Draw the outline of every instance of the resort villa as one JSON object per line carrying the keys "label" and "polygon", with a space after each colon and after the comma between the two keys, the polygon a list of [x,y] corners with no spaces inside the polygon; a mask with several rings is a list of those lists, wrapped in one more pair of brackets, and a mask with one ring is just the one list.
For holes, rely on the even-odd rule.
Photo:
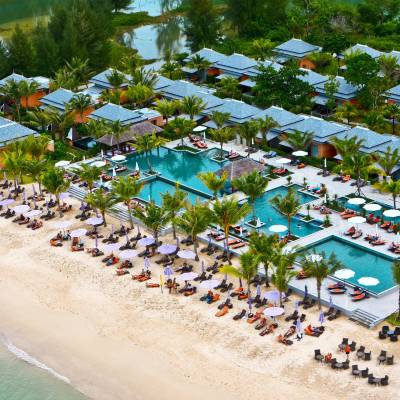
{"label": "resort villa", "polygon": [[37,132],[22,125],[14,121],[1,117],[0,118],[0,151],[4,149],[8,144],[21,140],[25,139],[30,136],[38,136]]}
{"label": "resort villa", "polygon": [[385,92],[384,95],[387,99],[388,102],[391,103],[400,105],[400,85],[398,85],[394,87]]}
{"label": "resort villa", "polygon": [[371,47],[367,45],[361,44],[355,44],[355,45],[349,48],[341,54],[338,57],[343,59],[347,56],[348,56],[360,53],[361,54],[366,54],[370,56],[374,59],[377,59],[386,53],[384,53]]}

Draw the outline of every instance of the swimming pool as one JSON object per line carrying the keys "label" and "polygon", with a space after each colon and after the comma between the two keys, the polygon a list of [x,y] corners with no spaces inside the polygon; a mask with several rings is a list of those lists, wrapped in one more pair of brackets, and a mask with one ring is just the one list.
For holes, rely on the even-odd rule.
{"label": "swimming pool", "polygon": [[198,173],[207,171],[214,172],[221,168],[228,161],[222,162],[217,162],[209,158],[216,154],[214,149],[196,154],[184,151],[179,151],[168,149],[164,147],[160,147],[147,156],[143,153],[130,155],[128,156],[126,165],[133,170],[137,162],[141,170],[148,170],[147,158],[148,156],[154,170],[158,172],[161,176],[209,195],[213,194],[209,190],[200,180],[197,176]]}
{"label": "swimming pool", "polygon": [[[138,197],[140,199],[146,201],[154,201],[158,205],[162,205],[162,195],[168,192],[172,194],[175,192],[176,187],[173,181],[169,181],[161,177],[156,177],[144,182],[145,183]],[[211,197],[203,193],[199,192],[180,186],[180,189],[187,194],[187,200],[192,203],[196,202],[196,200],[204,201]]]}
{"label": "swimming pool", "polygon": [[[265,225],[258,229],[268,234],[272,234],[267,229],[272,225],[283,225],[287,226],[287,218],[278,211],[271,205],[270,200],[277,195],[285,196],[288,192],[289,188],[286,186],[281,186],[263,193],[265,194],[255,201],[255,211],[256,215]],[[291,233],[296,236],[303,237],[316,232],[322,229],[322,221],[315,221],[307,222],[297,217],[293,217],[291,225]],[[296,192],[302,205],[315,200],[317,197],[313,195],[300,191],[301,187],[300,185],[291,185],[290,187],[297,191]],[[251,218],[251,212],[248,217],[249,221]]]}
{"label": "swimming pool", "polygon": [[[375,251],[368,248],[336,236],[332,236],[327,238],[306,247],[305,250],[318,253],[325,252],[327,257],[332,253],[336,254],[337,259],[343,263],[345,267],[355,271],[355,276],[347,280],[350,283],[364,288],[372,293],[379,294],[395,286],[392,274],[392,265],[394,258]],[[379,284],[372,286],[364,286],[359,284],[358,281],[361,277],[373,277],[379,280]]]}

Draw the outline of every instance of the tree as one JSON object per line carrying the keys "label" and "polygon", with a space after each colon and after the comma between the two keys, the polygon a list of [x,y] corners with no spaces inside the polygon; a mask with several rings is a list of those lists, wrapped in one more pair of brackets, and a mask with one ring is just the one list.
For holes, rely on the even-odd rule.
{"label": "tree", "polygon": [[324,85],[325,95],[328,100],[327,101],[326,106],[329,111],[332,111],[336,106],[336,101],[335,94],[336,94],[339,87],[339,83],[336,78],[335,76],[330,76],[327,82],[324,83]]}
{"label": "tree", "polygon": [[384,111],[386,115],[386,116],[390,118],[392,122],[392,134],[395,135],[396,133],[396,120],[399,120],[400,118],[400,106],[396,104],[388,104],[385,109]]}
{"label": "tree", "polygon": [[253,57],[257,60],[264,61],[272,54],[272,50],[275,46],[275,44],[268,39],[262,38],[258,38],[260,39],[254,39],[251,44],[251,53]]}
{"label": "tree", "polygon": [[247,148],[246,150],[247,152],[247,157],[249,157],[250,153],[250,149],[253,145],[256,137],[258,133],[259,127],[257,121],[253,120],[251,121],[247,121],[242,124],[239,125],[237,129],[239,136],[245,140]]}
{"label": "tree", "polygon": [[398,306],[397,320],[400,320],[400,262],[399,260],[395,260],[392,266],[392,269],[393,279],[398,286],[399,287],[399,291]]}
{"label": "tree", "polygon": [[9,55],[9,61],[11,69],[14,71],[21,74],[25,74],[29,75],[32,71],[32,67],[34,64],[34,55],[31,41],[29,35],[22,30],[19,24],[17,24],[11,37],[7,44],[8,51]]}
{"label": "tree", "polygon": [[384,193],[388,193],[391,194],[393,202],[393,207],[395,210],[397,205],[396,203],[397,199],[400,194],[400,181],[395,181],[391,180],[387,181],[385,180],[374,185],[378,190]]}
{"label": "tree", "polygon": [[269,269],[274,265],[276,256],[278,255],[280,250],[283,245],[280,244],[278,235],[268,235],[268,236],[262,233],[255,232],[251,234],[249,244],[250,251],[254,253],[257,257],[259,262],[263,264],[265,272],[265,281],[266,287],[269,287],[269,280],[268,273]]}
{"label": "tree", "polygon": [[0,95],[5,98],[13,102],[15,106],[15,109],[18,122],[21,122],[21,115],[20,111],[21,107],[21,100],[24,95],[21,88],[21,84],[14,79],[9,79],[0,89]]}
{"label": "tree", "polygon": [[37,110],[28,111],[26,115],[25,122],[28,125],[39,130],[40,131],[45,131],[50,124],[51,124],[51,120],[49,115],[47,111],[46,110],[36,109]]}
{"label": "tree", "polygon": [[223,128],[225,124],[229,121],[231,114],[227,112],[213,111],[210,116],[210,118],[215,124],[217,129]]}
{"label": "tree", "polygon": [[341,119],[346,119],[348,125],[350,125],[352,119],[358,116],[358,111],[357,107],[353,104],[348,101],[344,103],[337,109],[336,114],[336,116]]}
{"label": "tree", "polygon": [[176,135],[181,139],[181,146],[185,146],[184,145],[183,139],[189,135],[193,130],[195,126],[196,125],[194,121],[185,119],[180,117],[178,117],[169,123],[168,127],[173,130]]}
{"label": "tree", "polygon": [[177,184],[174,193],[172,194],[169,192],[163,193],[161,194],[163,207],[169,212],[173,230],[173,238],[176,239],[176,218],[179,211],[183,208],[186,203],[187,199],[187,193],[183,191],[179,188],[179,184]]}
{"label": "tree", "polygon": [[200,81],[201,82],[205,81],[207,77],[207,72],[210,67],[212,64],[206,59],[197,54],[195,54],[190,60],[187,65],[191,68],[195,69],[198,73],[198,77]]}
{"label": "tree", "polygon": [[217,84],[217,89],[215,93],[215,95],[221,98],[226,98],[241,99],[242,95],[242,93],[239,87],[239,80],[233,77],[225,77],[219,81]]}
{"label": "tree", "polygon": [[400,68],[397,57],[390,54],[382,54],[384,55],[380,56],[378,62],[379,62],[380,70],[388,81],[394,83],[399,76],[400,72]]}
{"label": "tree", "polygon": [[335,137],[332,140],[332,144],[335,148],[337,153],[341,156],[342,160],[343,160],[346,155],[359,152],[360,149],[364,142],[364,140],[362,139],[358,139],[356,135],[351,137],[346,136],[342,139]]}
{"label": "tree", "polygon": [[116,120],[108,124],[108,129],[112,137],[112,142],[116,142],[118,150],[120,149],[120,140],[123,134],[126,132],[127,128],[121,124],[120,120]]}
{"label": "tree", "polygon": [[49,139],[45,136],[33,137],[35,136],[30,136],[24,140],[23,143],[25,144],[26,152],[33,160],[40,160],[44,157],[48,150]]}
{"label": "tree", "polygon": [[271,117],[268,116],[264,116],[264,118],[260,118],[257,120],[258,124],[258,127],[261,132],[262,136],[262,145],[266,147],[268,143],[267,139],[267,135],[270,130],[278,126],[277,122]]}
{"label": "tree", "polygon": [[52,126],[52,130],[53,140],[55,139],[55,132],[59,138],[63,141],[65,137],[66,132],[72,127],[74,122],[72,114],[66,109],[66,111],[61,113],[56,109],[52,108],[46,108],[47,113],[49,119]]}
{"label": "tree", "polygon": [[302,259],[301,266],[307,277],[311,278],[315,278],[317,286],[317,291],[318,305],[320,311],[321,309],[321,292],[322,282],[336,271],[339,269],[343,268],[343,264],[338,261],[334,253],[332,253],[327,259],[324,252],[320,254],[305,254]]}
{"label": "tree", "polygon": [[211,0],[188,0],[186,7],[188,8],[186,14],[185,31],[191,50],[195,51],[203,47],[211,47],[217,43],[220,37],[221,22],[213,1]]}
{"label": "tree", "polygon": [[69,70],[65,67],[64,67],[57,70],[51,82],[51,89],[54,90],[60,88],[62,88],[74,91],[78,89],[79,83],[75,75]]}
{"label": "tree", "polygon": [[190,236],[193,242],[194,250],[196,256],[196,260],[199,260],[198,253],[198,235],[203,232],[207,229],[212,220],[212,214],[207,204],[197,202],[193,204],[187,203],[185,209],[183,213],[176,217],[176,226]]}
{"label": "tree", "polygon": [[218,142],[220,145],[220,158],[223,159],[224,157],[223,148],[223,144],[228,142],[228,141],[232,139],[233,133],[231,128],[226,127],[224,128],[215,129],[211,130],[211,135],[214,141]]}
{"label": "tree", "polygon": [[168,123],[168,118],[175,113],[176,110],[176,106],[175,102],[167,100],[168,99],[159,99],[157,100],[156,101],[156,105],[155,110],[159,112],[163,117],[163,120],[164,118],[167,125]]}
{"label": "tree", "polygon": [[92,166],[88,164],[82,163],[79,168],[77,168],[73,169],[73,172],[79,176],[81,180],[87,183],[87,186],[90,193],[92,192],[94,187],[94,183],[98,181],[100,176],[102,172],[102,170],[100,167]]}
{"label": "tree", "polygon": [[80,118],[80,122],[83,123],[84,121],[84,112],[91,106],[92,102],[91,97],[88,95],[84,94],[80,93],[82,94],[77,94],[73,96],[67,105],[67,109],[70,110],[77,112]]}
{"label": "tree", "polygon": [[378,163],[381,168],[383,173],[385,177],[390,177],[394,168],[400,163],[400,158],[399,149],[397,148],[393,150],[390,146],[388,146],[385,151],[383,155],[378,157]]}
{"label": "tree", "polygon": [[275,267],[272,274],[271,279],[272,282],[278,291],[280,300],[280,306],[282,306],[282,293],[288,292],[289,286],[289,281],[297,275],[296,271],[290,269],[293,265],[297,256],[295,252],[291,251],[284,251],[280,250],[277,254],[275,258]]}
{"label": "tree", "polygon": [[126,79],[124,74],[116,70],[112,70],[107,76],[107,80],[114,90],[119,89],[120,89],[123,84],[126,83]]}
{"label": "tree", "polygon": [[32,80],[28,81],[29,80],[22,80],[19,84],[20,88],[20,92],[23,100],[25,100],[23,105],[27,110],[29,107],[29,97],[35,94],[38,90],[39,86],[37,82]]}
{"label": "tree", "polygon": [[167,60],[162,66],[160,70],[160,73],[167,78],[173,80],[180,79],[184,76],[181,65],[177,62],[169,60]]}
{"label": "tree", "polygon": [[193,121],[195,116],[199,115],[206,107],[206,105],[201,98],[198,97],[194,95],[190,96],[185,96],[182,101],[181,104],[181,111],[186,114],[188,114],[191,120]]}
{"label": "tree", "polygon": [[386,123],[385,119],[381,113],[376,111],[370,111],[365,115],[364,119],[364,123],[366,123],[370,129],[379,131],[385,129],[386,125]]}
{"label": "tree", "polygon": [[47,160],[43,159],[39,159],[33,158],[34,159],[26,160],[25,164],[24,169],[28,176],[30,176],[33,180],[33,181],[37,182],[39,186],[39,191],[41,195],[42,193],[42,189],[41,185],[42,181],[42,176],[48,168],[48,164]]}
{"label": "tree", "polygon": [[93,138],[99,138],[103,136],[109,132],[110,128],[108,124],[105,120],[97,120],[89,119],[83,126],[84,129],[87,135]]}
{"label": "tree", "polygon": [[346,62],[347,67],[345,73],[345,77],[347,81],[355,85],[355,86],[362,87],[368,84],[370,80],[374,78],[378,75],[380,68],[379,63],[375,60],[369,55],[365,53],[355,53],[347,57]]}
{"label": "tree", "polygon": [[131,4],[131,0],[110,0],[111,3],[113,7],[115,13],[121,10],[125,9]]}
{"label": "tree", "polygon": [[2,165],[3,163],[3,169],[13,177],[14,184],[15,190],[18,185],[18,180],[22,175],[24,171],[26,162],[26,155],[22,148],[18,148],[12,149],[8,148],[7,150],[3,152]]}
{"label": "tree", "polygon": [[133,222],[131,210],[131,202],[133,198],[138,196],[141,191],[143,187],[143,182],[139,182],[136,178],[129,176],[123,176],[116,180],[112,180],[112,191],[117,200],[123,202],[128,209],[131,230],[134,227]]}
{"label": "tree", "polygon": [[70,185],[70,181],[64,178],[64,170],[59,168],[51,167],[46,170],[42,176],[42,183],[50,193],[54,195],[56,199],[56,203],[60,212],[60,217],[62,214],[60,207],[60,193],[67,191]]}
{"label": "tree", "polygon": [[105,215],[105,213],[113,207],[118,201],[114,194],[103,189],[104,188],[100,188],[96,190],[87,194],[85,198],[85,202],[95,209],[99,210],[103,220],[104,226],[105,228],[107,225]]}
{"label": "tree", "polygon": [[282,214],[285,215],[288,221],[288,237],[291,238],[291,221],[294,216],[299,212],[301,207],[301,203],[299,198],[293,188],[289,188],[287,194],[283,196],[279,194],[274,197],[270,200],[271,204]]}
{"label": "tree", "polygon": [[83,84],[87,85],[91,71],[89,65],[89,60],[87,59],[83,60],[78,57],[73,57],[70,62],[66,61],[66,67],[75,78],[75,80],[81,84]]}
{"label": "tree", "polygon": [[154,87],[157,82],[159,79],[158,75],[153,72],[152,70],[148,71],[143,68],[145,67],[139,67],[141,68],[137,68],[134,70],[130,71],[131,78],[131,82],[135,84],[136,85],[140,84],[148,88],[153,91],[154,91]]}
{"label": "tree", "polygon": [[131,101],[135,107],[143,107],[153,98],[154,94],[153,90],[147,86],[141,83],[138,83],[137,85],[131,86],[126,90],[125,94],[129,101]]}
{"label": "tree", "polygon": [[164,139],[156,136],[155,133],[151,133],[153,134],[146,134],[137,138],[136,141],[136,150],[145,154],[149,169],[150,174],[154,173],[149,155],[151,154],[152,150],[157,148],[161,146],[164,142]]}
{"label": "tree", "polygon": [[294,151],[301,150],[307,151],[309,148],[314,139],[314,133],[309,131],[303,132],[296,130],[292,131],[294,132],[287,133],[287,136],[286,140],[290,146],[291,146]]}
{"label": "tree", "polygon": [[224,231],[225,237],[225,246],[229,262],[230,264],[229,239],[229,228],[234,225],[240,222],[250,211],[250,207],[247,203],[240,205],[236,200],[232,198],[228,198],[224,197],[221,201],[217,198],[213,205],[213,221],[220,226],[221,226]]}
{"label": "tree", "polygon": [[264,193],[267,187],[268,183],[267,179],[260,175],[258,171],[254,171],[250,173],[237,178],[232,181],[232,186],[241,191],[249,197],[249,201],[251,205],[252,209],[252,215],[253,223],[256,219],[255,208],[255,202],[257,198],[261,197]]}
{"label": "tree", "polygon": [[148,203],[144,209],[140,205],[133,206],[132,210],[133,216],[139,219],[147,227],[153,232],[153,236],[157,245],[159,234],[162,228],[169,222],[170,218],[170,213],[163,207],[159,207],[152,201]]}
{"label": "tree", "polygon": [[223,172],[221,176],[219,176],[212,172],[199,172],[198,177],[206,186],[213,194],[213,198],[217,199],[219,191],[220,192],[224,187],[228,176],[227,171]]}

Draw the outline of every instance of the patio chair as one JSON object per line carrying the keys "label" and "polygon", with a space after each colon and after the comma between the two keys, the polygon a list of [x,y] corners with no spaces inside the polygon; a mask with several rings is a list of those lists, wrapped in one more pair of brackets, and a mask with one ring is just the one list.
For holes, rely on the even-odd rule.
{"label": "patio chair", "polygon": [[386,361],[387,355],[387,351],[382,350],[379,356],[378,355],[378,360],[379,364],[384,363]]}
{"label": "patio chair", "polygon": [[387,334],[381,331],[380,331],[378,335],[379,339],[380,339],[382,340],[387,338]]}
{"label": "patio chair", "polygon": [[387,365],[393,365],[394,363],[394,357],[393,355],[389,357],[387,357],[386,362]]}
{"label": "patio chair", "polygon": [[364,358],[365,350],[365,346],[360,346],[360,348],[358,349],[356,354],[358,359],[360,359]]}
{"label": "patio chair", "polygon": [[314,349],[314,359],[321,362],[324,360],[324,356],[321,354],[320,349],[316,349],[315,351]]}
{"label": "patio chair", "polygon": [[388,384],[389,377],[386,374],[384,378],[381,378],[380,385],[383,386],[387,386]]}
{"label": "patio chair", "polygon": [[353,353],[356,349],[356,342],[352,341],[352,342],[349,347],[350,347],[350,349]]}
{"label": "patio chair", "polygon": [[367,353],[365,351],[364,356],[364,358],[363,356],[364,361],[370,361],[371,359],[371,351]]}
{"label": "patio chair", "polygon": [[352,365],[352,370],[351,372],[354,377],[361,377],[361,370],[358,369],[358,365]]}
{"label": "patio chair", "polygon": [[398,340],[398,336],[395,334],[394,334],[390,336],[390,341],[393,342],[397,342]]}
{"label": "patio chair", "polygon": [[367,378],[368,376],[369,370],[368,366],[366,369],[361,371],[361,377],[363,378]]}
{"label": "patio chair", "polygon": [[400,326],[396,326],[394,330],[394,334],[396,335],[400,335]]}

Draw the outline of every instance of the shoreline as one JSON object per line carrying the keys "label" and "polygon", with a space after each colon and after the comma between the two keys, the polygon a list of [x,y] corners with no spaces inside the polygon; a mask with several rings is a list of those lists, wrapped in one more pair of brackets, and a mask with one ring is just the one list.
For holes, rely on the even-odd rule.
{"label": "shoreline", "polygon": [[[319,338],[307,337],[289,347],[277,343],[276,336],[290,326],[282,318],[278,320],[280,327],[275,335],[261,337],[246,321],[234,322],[232,317],[243,304],[239,304],[223,318],[214,318],[216,306],[209,306],[197,300],[199,296],[189,297],[161,294],[159,289],[146,289],[143,284],[132,281],[128,275],[117,277],[112,267],[104,267],[100,260],[83,253],[71,253],[67,246],[52,249],[47,242],[55,232],[51,227],[55,220],[46,222],[43,228],[34,232],[0,217],[1,242],[0,275],[0,298],[1,330],[17,347],[69,379],[73,387],[90,398],[98,400],[160,399],[160,387],[165,400],[185,397],[191,400],[208,398],[252,400],[264,399],[267,393],[274,393],[274,399],[320,399],[322,387],[326,400],[345,398],[348,391],[368,399],[383,399],[394,395],[399,389],[400,364],[396,360],[393,367],[376,366],[376,357],[382,347],[399,359],[400,353],[396,343],[378,342],[376,329],[370,330],[360,327],[342,317],[326,324],[326,332]],[[331,351],[341,360],[344,354],[336,354],[336,348],[342,337],[349,337],[373,351],[372,370],[376,376],[390,375],[389,387],[375,389],[362,380],[354,380],[347,371],[336,372],[313,361],[314,348],[320,348],[324,352]],[[318,319],[318,310],[306,311],[308,323],[315,324]],[[136,258],[133,273],[142,269],[143,259]],[[158,279],[158,266],[152,263],[153,281]],[[294,303],[293,299],[287,305],[289,314]],[[84,242],[91,247],[93,241],[85,237]],[[70,199],[75,209],[79,202]],[[73,227],[84,226],[77,220]]]}

